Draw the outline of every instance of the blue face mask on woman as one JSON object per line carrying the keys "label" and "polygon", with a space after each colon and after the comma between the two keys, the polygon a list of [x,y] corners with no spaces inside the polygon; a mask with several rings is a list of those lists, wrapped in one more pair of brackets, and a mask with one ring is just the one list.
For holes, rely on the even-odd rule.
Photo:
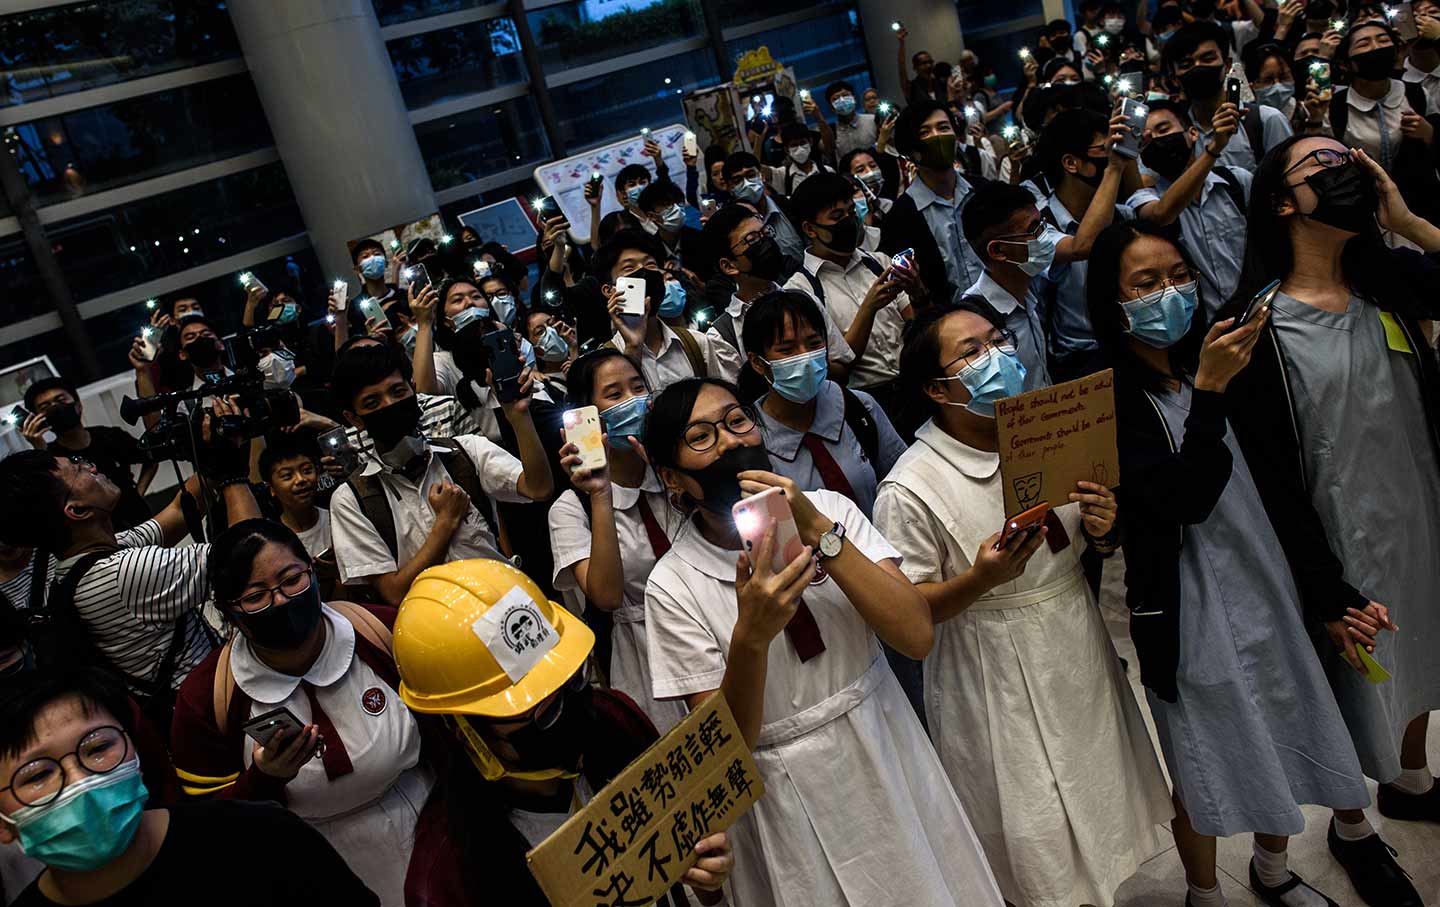
{"label": "blue face mask on woman", "polygon": [[868,214],[868,200],[863,196],[853,198],[853,203],[857,220],[863,224]]}
{"label": "blue face mask on woman", "polygon": [[1293,83],[1277,82],[1271,85],[1253,90],[1258,103],[1278,109],[1283,109],[1295,96],[1295,87]]}
{"label": "blue face mask on woman", "polygon": [[94,871],[115,860],[129,846],[138,830],[149,794],[141,778],[139,758],[133,758],[105,774],[93,774],[66,784],[55,801],[43,806],[25,806],[10,816],[25,854],[51,867],[76,872]]}
{"label": "blue face mask on woman", "polygon": [[550,362],[564,361],[569,354],[569,345],[553,325],[546,325],[545,330],[536,345],[537,354],[543,360]]}
{"label": "blue face mask on woman", "polygon": [[633,396],[599,413],[606,429],[609,444],[613,449],[628,450],[632,447],[627,439],[631,436],[642,437],[650,400],[650,393]]}
{"label": "blue face mask on woman", "polygon": [[360,274],[367,280],[379,280],[384,277],[386,266],[386,258],[381,255],[373,255],[360,260]]}
{"label": "blue face mask on woman", "polygon": [[776,392],[789,401],[804,404],[814,399],[827,379],[828,370],[827,351],[824,348],[774,361],[766,360],[771,370],[771,384]]}
{"label": "blue face mask on woman", "polygon": [[1188,333],[1197,303],[1197,281],[1192,281],[1178,286],[1168,286],[1132,301],[1120,302],[1130,325],[1125,331],[1151,347],[1163,349],[1174,345]]}
{"label": "blue face mask on woman", "polygon": [[972,397],[968,403],[949,403],[949,405],[964,406],[977,415],[993,418],[996,401],[1023,393],[1026,370],[1012,345],[1005,343],[988,348],[981,359],[962,367],[958,374],[939,380],[959,380]]}
{"label": "blue face mask on woman", "polygon": [[683,286],[677,281],[666,281],[665,286],[665,292],[658,308],[658,315],[663,318],[671,318],[679,316],[684,312],[687,300]]}
{"label": "blue face mask on woman", "polygon": [[514,297],[509,294],[501,294],[493,297],[491,303],[496,317],[507,326],[512,327],[516,313],[516,307]]}
{"label": "blue face mask on woman", "polygon": [[478,320],[487,319],[489,315],[489,309],[473,307],[467,307],[452,317],[452,331],[457,334],[472,323]]}

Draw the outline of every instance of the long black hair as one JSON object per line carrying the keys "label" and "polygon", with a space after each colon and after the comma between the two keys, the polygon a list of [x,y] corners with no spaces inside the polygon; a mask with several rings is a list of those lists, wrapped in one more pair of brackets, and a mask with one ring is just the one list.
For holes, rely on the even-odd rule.
{"label": "long black hair", "polygon": [[669,385],[653,398],[650,411],[647,417],[643,441],[652,468],[667,467],[674,468],[677,464],[677,452],[699,395],[706,385],[713,385],[729,393],[753,415],[753,409],[743,399],[738,388],[730,382],[715,378],[687,378]]}
{"label": "long black hair", "polygon": [[[1097,239],[1092,248],[1086,280],[1086,292],[1088,311],[1093,331],[1102,351],[1112,366],[1131,375],[1147,390],[1159,390],[1165,378],[1134,354],[1126,331],[1127,324],[1119,301],[1121,297],[1121,259],[1126,249],[1141,237],[1152,237],[1172,245],[1192,271],[1198,270],[1184,243],[1176,240],[1172,231],[1146,220],[1120,220],[1106,228]],[[1175,376],[1194,374],[1200,349],[1209,326],[1199,286],[1197,286],[1197,306],[1187,334],[1168,349],[1171,370]]]}
{"label": "long black hair", "polygon": [[[1220,314],[1222,318],[1234,314],[1259,291],[1275,279],[1286,279],[1294,269],[1294,253],[1289,222],[1276,213],[1277,203],[1294,195],[1286,180],[1286,172],[1292,164],[1290,150],[1296,143],[1311,136],[1296,135],[1286,139],[1267,153],[1258,166],[1251,186],[1247,224],[1247,241],[1242,269],[1237,289]],[[1384,299],[1398,289],[1385,263],[1393,253],[1384,244],[1377,225],[1346,242],[1341,259],[1342,280],[1358,295],[1374,299]]]}

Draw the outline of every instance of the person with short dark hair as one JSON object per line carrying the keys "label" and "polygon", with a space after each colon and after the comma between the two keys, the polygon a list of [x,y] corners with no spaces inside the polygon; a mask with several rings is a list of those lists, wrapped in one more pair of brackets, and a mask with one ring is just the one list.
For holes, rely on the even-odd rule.
{"label": "person with short dark hair", "polygon": [[781,128],[779,138],[785,150],[786,158],[781,167],[769,168],[771,188],[781,196],[790,197],[800,185],[815,175],[829,170],[819,158],[814,138],[809,129],[801,123],[790,123]]}
{"label": "person with short dark hair", "polygon": [[669,268],[682,267],[701,277],[709,273],[703,269],[699,230],[686,225],[686,199],[683,191],[669,180],[653,183],[645,188],[640,195],[637,204],[641,213],[647,217],[666,252],[665,266]]}
{"label": "person with short dark hair", "polygon": [[278,521],[295,533],[312,559],[327,554],[332,547],[329,509],[320,504],[329,500],[321,490],[321,451],[313,436],[289,433],[267,441],[267,446],[260,454],[257,465],[260,481],[267,486],[273,499],[280,509]]}
{"label": "person with short dark hair", "polygon": [[897,43],[897,68],[906,104],[912,105],[923,100],[943,101],[945,97],[945,87],[943,81],[936,77],[934,59],[930,53],[923,50],[915,52],[909,61],[914,67],[915,75],[912,80],[907,67],[906,44],[908,29],[902,26],[896,33]]}
{"label": "person with short dark hair", "polygon": [[874,114],[857,110],[857,99],[851,83],[841,80],[832,83],[826,87],[824,96],[827,102],[835,112],[837,119],[834,129],[835,137],[835,154],[841,158],[853,151],[864,149],[872,149],[876,146],[878,137],[878,123]]}
{"label": "person with short dark hair", "polygon": [[[299,902],[380,906],[380,902],[319,833],[279,805],[235,802],[184,804],[146,809],[147,790],[129,706],[122,689],[104,674],[73,670],[29,677],[0,702],[0,776],[7,785],[0,793],[0,843],[19,847],[46,865],[42,875],[16,896],[15,907],[47,907],[78,904],[167,907],[204,903],[223,907],[288,907]],[[244,876],[216,885],[214,857],[217,853],[246,853]]]}
{"label": "person with short dark hair", "polygon": [[[35,449],[49,449],[61,455],[74,455],[90,461],[120,489],[121,499],[113,515],[115,529],[122,530],[133,528],[150,519],[152,515],[144,496],[158,470],[158,464],[142,455],[134,436],[120,428],[108,425],[87,426],[83,424],[84,404],[74,383],[61,377],[39,380],[25,389],[24,404],[29,413],[19,427],[23,436]],[[141,465],[138,481],[131,471],[132,465]],[[46,442],[46,432],[54,433],[54,440]]]}
{"label": "person with short dark hair", "polygon": [[640,195],[652,182],[651,170],[643,164],[632,163],[624,166],[616,174],[613,181],[614,197],[621,208],[643,219],[642,213],[638,206]]}
{"label": "person with short dark hair", "polygon": [[[1190,105],[1189,115],[1207,145],[1213,138],[1215,116],[1226,99],[1226,76],[1231,66],[1233,42],[1225,29],[1213,22],[1197,21],[1184,26],[1163,46],[1162,57],[1165,72],[1179,82]],[[1262,105],[1255,105],[1248,108],[1242,119],[1241,128],[1225,146],[1219,159],[1220,164],[1254,173],[1261,158],[1270,150],[1292,134],[1288,119],[1276,109]],[[1198,156],[1206,145],[1197,143],[1195,152]]]}
{"label": "person with short dark hair", "polygon": [[758,158],[748,152],[735,151],[725,159],[724,174],[733,200],[745,203],[753,208],[772,232],[786,260],[785,269],[778,279],[786,279],[797,268],[804,251],[804,243],[787,210],[787,203],[767,189],[765,171]]}

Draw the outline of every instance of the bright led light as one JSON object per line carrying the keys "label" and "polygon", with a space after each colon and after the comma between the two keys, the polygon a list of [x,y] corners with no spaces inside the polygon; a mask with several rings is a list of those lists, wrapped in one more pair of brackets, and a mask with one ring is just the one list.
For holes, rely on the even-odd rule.
{"label": "bright led light", "polygon": [[342,279],[338,278],[333,282],[333,290],[339,290],[344,289],[347,285],[346,281]]}
{"label": "bright led light", "polygon": [[453,241],[453,236],[447,233],[442,235],[439,241],[441,245],[447,245]]}
{"label": "bright led light", "polygon": [[750,534],[759,526],[760,518],[752,511],[745,509],[735,514],[735,524],[738,532],[743,536]]}
{"label": "bright led light", "polygon": [[152,298],[145,301],[146,309],[153,310],[157,307],[158,303],[156,299]]}

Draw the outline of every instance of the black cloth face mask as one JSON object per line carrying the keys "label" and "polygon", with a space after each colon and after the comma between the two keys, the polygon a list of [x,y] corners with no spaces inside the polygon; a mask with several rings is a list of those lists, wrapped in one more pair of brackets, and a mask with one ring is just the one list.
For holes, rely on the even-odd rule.
{"label": "black cloth face mask", "polygon": [[81,420],[78,408],[75,404],[65,404],[52,407],[44,413],[46,425],[53,431],[57,433],[63,433],[80,425]]}
{"label": "black cloth face mask", "polygon": [[309,638],[322,617],[319,585],[312,575],[310,588],[285,602],[275,604],[260,612],[251,615],[237,610],[230,613],[255,644],[271,650],[287,650],[296,648]]}
{"label": "black cloth face mask", "polygon": [[418,398],[414,393],[407,397],[376,410],[362,417],[365,429],[374,443],[377,451],[383,452],[392,449],[407,436],[418,434],[421,414]]}
{"label": "black cloth face mask", "polygon": [[1394,72],[1396,61],[1396,48],[1392,46],[1379,48],[1359,54],[1350,56],[1350,62],[1354,66],[1356,77],[1365,80],[1376,81],[1390,78]]}
{"label": "black cloth face mask", "polygon": [[779,247],[778,243],[773,237],[765,236],[751,245],[744,254],[750,265],[747,273],[759,280],[776,281],[784,268],[784,256]]}
{"label": "black cloth face mask", "polygon": [[1317,205],[1307,216],[1316,221],[1350,233],[1360,234],[1374,227],[1379,201],[1373,178],[1352,161],[1337,166],[1321,169],[1307,176],[1304,181],[1317,195]]}
{"label": "black cloth face mask", "polygon": [[852,214],[846,216],[834,224],[828,225],[812,224],[827,234],[823,242],[826,247],[840,254],[851,254],[858,247],[861,235],[861,227],[857,218]]}
{"label": "black cloth face mask", "polygon": [[1183,132],[1177,132],[1152,138],[1141,152],[1141,159],[1144,165],[1172,182],[1181,175],[1192,160],[1192,151]]}
{"label": "black cloth face mask", "polygon": [[730,516],[733,505],[741,500],[742,496],[737,473],[749,470],[771,471],[771,462],[763,446],[731,448],[704,468],[693,470],[674,467],[679,471],[695,479],[704,491],[705,499],[698,501],[686,494],[689,503],[695,504],[717,515]]}
{"label": "black cloth face mask", "polygon": [[1222,84],[1222,74],[1220,65],[1194,66],[1178,78],[1186,96],[1193,104],[1215,97],[1220,91]]}
{"label": "black cloth face mask", "polygon": [[183,349],[189,361],[196,367],[203,369],[213,368],[219,361],[221,352],[214,339],[210,337],[199,337],[186,344]]}

